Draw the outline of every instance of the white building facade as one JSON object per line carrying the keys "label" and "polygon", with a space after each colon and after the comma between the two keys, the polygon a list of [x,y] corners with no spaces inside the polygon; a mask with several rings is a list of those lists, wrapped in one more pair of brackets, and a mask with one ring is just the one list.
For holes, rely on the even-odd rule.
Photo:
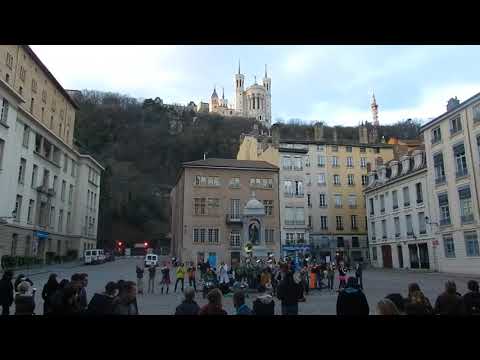
{"label": "white building facade", "polygon": [[437,270],[439,254],[432,231],[428,191],[427,171],[424,150],[415,150],[412,154],[402,156],[399,161],[393,160],[369,173],[369,183],[365,190],[367,207],[369,246],[371,263],[374,267],[419,270]]}
{"label": "white building facade", "polygon": [[429,197],[432,208],[431,214],[437,240],[440,246],[439,270],[445,272],[471,274],[480,274],[479,227],[479,211],[480,147],[480,93],[461,103],[456,99],[451,99],[447,106],[447,112],[421,127],[424,136],[428,173]]}
{"label": "white building facade", "polygon": [[[43,121],[36,116],[33,96],[28,108],[21,87],[17,88],[8,78],[1,77],[0,82],[0,255],[38,257],[44,259],[48,253],[64,257],[69,250],[77,250],[80,257],[85,249],[96,247],[98,215],[100,195],[100,175],[103,167],[90,156],[81,154],[72,147],[71,137],[61,138]],[[64,89],[58,85],[55,94],[62,94],[64,100],[75,108],[76,104],[69,98]],[[33,62],[38,64],[39,70],[44,67],[35,56]],[[73,127],[75,116],[74,110],[69,124]],[[52,74],[47,74],[46,78],[53,78]],[[49,84],[58,82],[52,80]],[[35,73],[41,72],[36,69]]]}

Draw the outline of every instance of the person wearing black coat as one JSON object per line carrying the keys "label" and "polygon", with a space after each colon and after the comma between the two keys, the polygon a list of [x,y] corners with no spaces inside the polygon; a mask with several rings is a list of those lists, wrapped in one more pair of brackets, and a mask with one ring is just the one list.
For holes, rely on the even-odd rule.
{"label": "person wearing black coat", "polygon": [[275,303],[272,296],[270,294],[263,292],[253,303],[253,313],[254,315],[265,316],[272,316],[274,315]]}
{"label": "person wearing black coat", "polygon": [[337,315],[347,316],[364,315],[369,315],[369,307],[368,302],[364,294],[358,287],[357,281],[355,277],[350,277],[347,282],[346,286],[339,294],[337,300]]}
{"label": "person wearing black coat", "polygon": [[4,273],[0,282],[0,304],[2,307],[2,315],[9,315],[10,311],[10,308],[13,303],[14,299],[14,287],[12,283],[13,276],[13,272],[7,269]]}
{"label": "person wearing black coat", "polygon": [[44,302],[43,311],[44,315],[48,314],[51,310],[51,299],[53,295],[57,290],[59,288],[59,284],[57,280],[57,274],[51,274],[47,282],[44,286],[41,295]]}
{"label": "person wearing black coat", "polygon": [[298,304],[299,300],[303,298],[303,289],[302,285],[294,280],[293,273],[289,270],[279,285],[277,291],[277,296],[279,300],[281,300],[282,315],[298,315]]}
{"label": "person wearing black coat", "polygon": [[461,296],[459,296],[456,290],[456,285],[454,282],[448,281],[445,286],[445,292],[438,296],[435,304],[434,313],[440,315],[465,315],[465,305]]}
{"label": "person wearing black coat", "polygon": [[113,315],[114,301],[118,292],[118,286],[116,282],[110,281],[105,287],[105,293],[95,293],[90,302],[86,311],[87,315]]}
{"label": "person wearing black coat", "polygon": [[478,282],[474,280],[470,280],[468,283],[468,288],[470,291],[463,296],[463,301],[465,305],[465,308],[467,315],[480,315],[480,297],[479,286]]}
{"label": "person wearing black coat", "polygon": [[200,308],[198,304],[194,301],[195,294],[195,290],[191,288],[187,288],[184,293],[185,297],[184,301],[176,308],[175,315],[198,315]]}
{"label": "person wearing black coat", "polygon": [[355,271],[355,275],[357,279],[357,283],[359,284],[359,287],[362,291],[363,289],[363,271],[361,263],[357,263]]}

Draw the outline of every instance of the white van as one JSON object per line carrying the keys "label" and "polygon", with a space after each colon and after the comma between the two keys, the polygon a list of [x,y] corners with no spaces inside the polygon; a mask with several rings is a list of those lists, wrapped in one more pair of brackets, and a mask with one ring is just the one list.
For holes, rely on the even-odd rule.
{"label": "white van", "polygon": [[145,257],[144,261],[145,267],[154,266],[158,266],[159,259],[158,255],[154,254],[147,254]]}
{"label": "white van", "polygon": [[84,259],[84,264],[92,264],[103,263],[105,262],[105,258],[104,251],[103,249],[92,249],[88,250],[85,250]]}

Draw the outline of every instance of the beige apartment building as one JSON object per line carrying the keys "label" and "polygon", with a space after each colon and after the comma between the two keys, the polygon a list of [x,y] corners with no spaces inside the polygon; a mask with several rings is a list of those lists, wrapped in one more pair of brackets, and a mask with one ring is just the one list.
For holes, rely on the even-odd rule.
{"label": "beige apartment building", "polygon": [[[223,262],[234,265],[247,256],[264,258],[272,254],[278,259],[280,251],[280,238],[278,181],[278,167],[263,161],[246,161],[231,159],[212,159],[188,162],[183,164],[175,186],[170,195],[171,209],[172,253],[183,262],[208,260],[213,267]],[[254,250],[250,255],[245,249],[249,242]]]}
{"label": "beige apartment building", "polygon": [[338,140],[335,133],[332,139],[325,139],[322,124],[315,124],[314,140],[296,140],[280,139],[278,128],[274,125],[272,129],[272,137],[251,134],[243,136],[237,159],[254,160],[264,160],[280,168],[280,181],[279,185],[282,255],[287,255],[313,253],[319,259],[336,261],[343,259],[355,261],[368,260],[368,245],[366,213],[363,189],[367,182],[367,166],[374,170],[379,165],[393,159],[393,146],[375,141],[368,135],[366,126],[360,126],[358,141],[346,141]]}
{"label": "beige apartment building", "polygon": [[73,146],[73,136],[77,106],[66,91],[29,47],[24,45],[0,45],[0,257],[4,255],[45,258],[47,254],[63,256],[70,250],[77,250],[80,258],[86,249],[96,247],[98,216],[100,197],[100,177],[103,167],[91,156],[79,153]]}
{"label": "beige apartment building", "polygon": [[439,249],[439,270],[445,272],[472,274],[480,274],[480,254],[478,241],[480,226],[479,210],[480,148],[480,92],[462,103],[457,98],[449,100],[446,112],[421,127],[424,137],[427,165],[428,191],[431,207],[431,221]]}

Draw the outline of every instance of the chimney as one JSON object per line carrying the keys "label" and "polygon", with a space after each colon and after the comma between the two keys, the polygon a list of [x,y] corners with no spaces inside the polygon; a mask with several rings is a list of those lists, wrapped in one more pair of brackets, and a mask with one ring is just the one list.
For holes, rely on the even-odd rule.
{"label": "chimney", "polygon": [[448,112],[456,108],[460,105],[460,101],[459,101],[456,96],[455,98],[450,98],[447,104],[447,112]]}
{"label": "chimney", "polygon": [[319,122],[318,122],[314,124],[314,140],[317,141],[322,141],[324,138],[324,130],[323,123]]}
{"label": "chimney", "polygon": [[272,137],[273,146],[278,148],[280,140],[280,130],[279,125],[275,124],[271,127]]}
{"label": "chimney", "polygon": [[359,124],[358,130],[359,134],[359,143],[363,144],[367,144],[368,142],[368,131],[366,125],[363,124],[363,121],[360,126]]}
{"label": "chimney", "polygon": [[335,144],[338,140],[337,128],[336,125],[333,129],[333,142],[335,142]]}

